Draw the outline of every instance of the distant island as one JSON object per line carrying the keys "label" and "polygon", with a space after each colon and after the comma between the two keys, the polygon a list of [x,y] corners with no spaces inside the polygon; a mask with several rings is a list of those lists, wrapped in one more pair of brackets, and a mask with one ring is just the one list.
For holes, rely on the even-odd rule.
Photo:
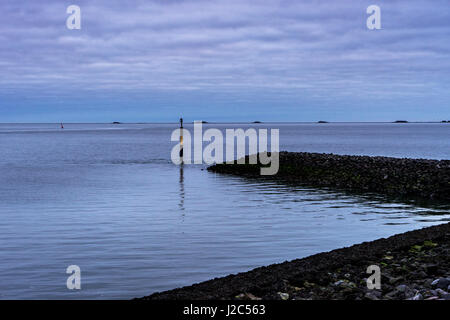
{"label": "distant island", "polygon": [[116,122],[116,121],[111,124],[121,124],[121,122]]}
{"label": "distant island", "polygon": [[408,121],[404,120],[397,120],[393,123],[408,123]]}
{"label": "distant island", "polygon": [[260,121],[253,121],[254,124],[258,124],[262,122]]}
{"label": "distant island", "polygon": [[320,120],[322,121],[318,121],[318,123],[328,123],[330,122],[326,121]]}

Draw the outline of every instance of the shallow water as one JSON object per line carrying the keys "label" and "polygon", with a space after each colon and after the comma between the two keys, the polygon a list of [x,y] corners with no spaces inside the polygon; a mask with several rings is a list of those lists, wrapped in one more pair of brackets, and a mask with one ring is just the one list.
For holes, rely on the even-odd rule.
{"label": "shallow water", "polygon": [[[63,131],[54,124],[0,124],[0,298],[17,299],[132,298],[270,264],[289,260],[450,220],[449,207],[426,207],[404,203],[393,203],[379,196],[347,194],[330,190],[288,186],[271,182],[260,182],[208,172],[203,165],[178,167],[170,163],[170,134],[177,124],[66,124]],[[450,124],[259,124],[253,126],[279,128],[281,150],[441,159],[450,159]],[[82,289],[74,292],[66,288],[66,267],[74,264],[81,267]],[[243,124],[210,124],[203,126],[220,128],[249,127]]]}

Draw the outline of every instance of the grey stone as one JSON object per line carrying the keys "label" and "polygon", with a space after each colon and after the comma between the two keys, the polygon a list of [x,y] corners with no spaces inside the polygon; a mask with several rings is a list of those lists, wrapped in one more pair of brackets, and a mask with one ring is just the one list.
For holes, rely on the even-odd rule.
{"label": "grey stone", "polygon": [[420,271],[416,273],[416,275],[418,279],[422,278],[426,278],[427,277],[427,273],[424,271]]}
{"label": "grey stone", "polygon": [[406,285],[402,284],[400,286],[399,284],[396,288],[398,291],[403,292],[404,292],[408,289],[409,289]]}
{"label": "grey stone", "polygon": [[378,300],[382,297],[382,293],[380,291],[376,290],[370,290],[365,294],[365,298],[372,300]]}
{"label": "grey stone", "polygon": [[443,297],[441,296],[445,295],[449,293],[443,290],[438,288],[439,289],[434,290],[436,291],[438,296]]}
{"label": "grey stone", "polygon": [[387,299],[395,299],[398,292],[399,291],[394,291],[396,290],[392,291],[386,294],[385,297]]}
{"label": "grey stone", "polygon": [[441,289],[448,289],[448,288],[450,285],[450,278],[440,278],[435,280],[430,284],[434,287]]}
{"label": "grey stone", "polygon": [[289,298],[289,294],[287,293],[278,292],[278,294],[282,300],[288,300]]}
{"label": "grey stone", "polygon": [[351,288],[355,288],[356,286],[356,284],[352,282],[345,279],[346,280],[340,280],[336,281],[333,285],[337,287]]}
{"label": "grey stone", "polygon": [[424,281],[424,285],[427,286],[431,286],[433,282],[433,280],[431,279],[427,279]]}
{"label": "grey stone", "polygon": [[404,294],[405,298],[408,298],[406,299],[413,297],[415,294],[414,290],[413,290],[407,286],[403,284],[402,285],[398,285],[396,288],[396,292],[397,291]]}
{"label": "grey stone", "polygon": [[343,280],[339,280],[333,283],[334,286],[339,286],[345,282]]}
{"label": "grey stone", "polygon": [[402,281],[402,277],[387,277],[390,284],[394,284],[400,281],[401,279]]}
{"label": "grey stone", "polygon": [[438,269],[438,265],[434,264],[428,264],[424,266],[426,273],[432,275],[430,274],[434,274],[436,273]]}
{"label": "grey stone", "polygon": [[417,294],[413,297],[412,297],[407,300],[422,300],[424,299],[422,295],[422,294],[419,293]]}

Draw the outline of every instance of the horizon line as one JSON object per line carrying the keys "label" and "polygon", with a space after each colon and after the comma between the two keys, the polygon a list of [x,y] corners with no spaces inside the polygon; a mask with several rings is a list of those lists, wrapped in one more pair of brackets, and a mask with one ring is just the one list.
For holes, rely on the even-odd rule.
{"label": "horizon line", "polygon": [[[329,121],[325,120],[311,121],[215,121],[197,120],[192,121],[185,121],[185,123],[193,123],[196,121],[201,121],[205,124],[225,124],[229,123],[246,124],[285,123],[306,123],[318,124],[341,123],[406,123],[449,123],[450,120],[426,120],[414,121],[404,120],[382,121]],[[62,123],[67,124],[113,124],[117,125],[124,124],[170,124],[179,123],[179,121],[169,122],[125,122],[119,121],[97,122],[68,122],[60,121],[58,122],[0,122],[0,124],[58,124]]]}

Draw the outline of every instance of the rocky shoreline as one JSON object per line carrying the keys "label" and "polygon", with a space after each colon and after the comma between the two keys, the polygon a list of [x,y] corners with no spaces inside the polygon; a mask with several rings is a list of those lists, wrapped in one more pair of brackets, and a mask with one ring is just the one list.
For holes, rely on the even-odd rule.
{"label": "rocky shoreline", "polygon": [[[250,271],[211,280],[190,286],[153,294],[139,299],[150,300],[206,300],[215,299],[240,300],[352,300],[450,300],[450,223],[404,233],[381,239],[323,253],[296,260],[254,269]],[[366,271],[369,265],[378,265],[381,270],[381,290],[368,289],[366,280],[369,275]]]}
{"label": "rocky shoreline", "polygon": [[354,156],[327,154],[311,153],[279,152],[280,165],[278,173],[273,176],[260,176],[260,164],[250,165],[247,158],[246,164],[217,164],[209,167],[208,170],[213,172],[236,175],[261,179],[274,179],[290,183],[297,183],[320,187],[328,187],[363,192],[373,192],[400,198],[414,198],[450,202],[450,160],[405,159],[385,157]]}

